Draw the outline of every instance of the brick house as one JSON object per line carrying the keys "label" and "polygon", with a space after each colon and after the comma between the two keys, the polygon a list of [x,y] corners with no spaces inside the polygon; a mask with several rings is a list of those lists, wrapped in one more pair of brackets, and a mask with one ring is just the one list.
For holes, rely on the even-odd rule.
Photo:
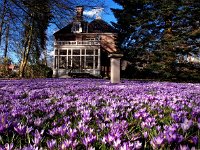
{"label": "brick house", "polygon": [[69,72],[87,73],[98,76],[108,76],[110,69],[110,61],[108,57],[109,54],[117,51],[116,43],[115,41],[117,34],[113,27],[100,18],[97,18],[90,22],[85,21],[83,18],[83,6],[76,6],[76,15],[73,21],[65,27],[58,31],[54,33],[55,40],[54,43],[54,52],[53,75],[56,77],[58,77],[69,74]]}

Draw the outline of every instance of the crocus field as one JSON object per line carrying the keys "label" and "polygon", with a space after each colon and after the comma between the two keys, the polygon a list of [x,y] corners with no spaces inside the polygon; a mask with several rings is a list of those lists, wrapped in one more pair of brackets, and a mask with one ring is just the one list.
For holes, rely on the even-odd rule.
{"label": "crocus field", "polygon": [[0,149],[11,150],[19,149],[28,150],[46,149],[55,150],[75,149],[80,150],[116,150],[149,149],[176,149],[174,150],[200,149],[200,83],[176,83],[148,81],[133,81],[125,80],[119,84],[111,84],[109,80],[97,79],[24,79],[22,80],[0,80]]}

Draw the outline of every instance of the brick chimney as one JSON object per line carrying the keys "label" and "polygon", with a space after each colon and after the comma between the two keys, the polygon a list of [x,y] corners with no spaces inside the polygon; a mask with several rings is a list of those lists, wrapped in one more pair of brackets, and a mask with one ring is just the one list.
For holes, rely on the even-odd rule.
{"label": "brick chimney", "polygon": [[76,20],[79,21],[83,20],[83,13],[84,9],[83,6],[76,6]]}

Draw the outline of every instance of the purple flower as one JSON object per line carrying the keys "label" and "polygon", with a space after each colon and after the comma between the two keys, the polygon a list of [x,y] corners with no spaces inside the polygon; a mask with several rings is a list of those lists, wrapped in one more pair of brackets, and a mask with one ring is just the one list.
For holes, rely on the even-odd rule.
{"label": "purple flower", "polygon": [[71,138],[74,138],[75,137],[77,133],[77,129],[72,129],[70,128],[67,133]]}
{"label": "purple flower", "polygon": [[195,145],[198,144],[198,136],[194,136],[190,138],[191,142],[195,144]]}
{"label": "purple flower", "polygon": [[140,141],[136,141],[135,143],[134,141],[134,149],[141,149],[142,147],[142,143]]}
{"label": "purple flower", "polygon": [[181,123],[181,128],[184,130],[182,131],[186,131],[192,126],[193,122],[192,120],[185,119],[183,123]]}
{"label": "purple flower", "polygon": [[197,124],[199,129],[200,129],[200,118],[198,118],[197,122],[198,120]]}
{"label": "purple flower", "polygon": [[107,142],[107,136],[104,136],[102,139],[102,143],[106,144]]}
{"label": "purple flower", "polygon": [[143,134],[145,139],[146,138],[148,137],[148,132],[146,130]]}
{"label": "purple flower", "polygon": [[26,134],[30,133],[33,129],[33,127],[28,127],[27,125],[26,130]]}
{"label": "purple flower", "polygon": [[74,140],[72,144],[72,148],[75,149],[76,149],[77,144],[78,146],[78,141],[76,140]]}
{"label": "purple flower", "polygon": [[95,150],[95,148],[93,147],[88,147],[88,149],[86,150]]}
{"label": "purple flower", "polygon": [[61,143],[61,148],[60,146],[61,150],[65,150],[69,148],[71,146],[72,142],[73,141],[67,139]]}
{"label": "purple flower", "polygon": [[191,149],[187,146],[189,145],[180,145],[179,148],[181,150],[189,150]]}
{"label": "purple flower", "polygon": [[40,126],[43,122],[42,118],[39,118],[39,117],[35,119],[34,122],[35,127],[36,126]]}
{"label": "purple flower", "polygon": [[158,148],[163,144],[164,140],[164,138],[160,136],[156,136],[158,137],[154,137],[150,142],[153,148],[157,149]]}
{"label": "purple flower", "polygon": [[113,142],[114,140],[114,136],[110,134],[109,133],[106,137],[106,141],[109,143]]}
{"label": "purple flower", "polygon": [[132,150],[134,145],[132,143],[128,142],[124,142],[120,148],[118,149],[123,150]]}
{"label": "purple flower", "polygon": [[112,135],[115,137],[113,138],[120,138],[122,134],[119,130],[120,129],[117,130],[116,129]]}
{"label": "purple flower", "polygon": [[26,127],[20,123],[19,122],[15,128],[14,126],[14,130],[20,134],[21,135],[25,134],[26,132]]}
{"label": "purple flower", "polygon": [[10,121],[8,121],[8,114],[7,113],[3,113],[1,114],[0,115],[0,132],[2,132],[7,128],[9,127],[10,123]]}
{"label": "purple flower", "polygon": [[5,145],[5,150],[12,150],[13,148],[13,143],[8,144],[7,142]]}
{"label": "purple flower", "polygon": [[23,149],[21,150],[39,150],[39,148],[32,145],[27,146],[23,147]]}
{"label": "purple flower", "polygon": [[113,144],[114,148],[118,148],[120,146],[121,142],[121,141],[118,137],[117,139],[113,141]]}
{"label": "purple flower", "polygon": [[90,136],[86,136],[82,139],[82,143],[87,147],[88,147],[88,145],[92,143],[92,141],[93,143],[96,138],[96,136],[92,135],[88,135]]}
{"label": "purple flower", "polygon": [[200,128],[200,123],[197,123],[199,130]]}
{"label": "purple flower", "polygon": [[52,128],[54,129],[49,130],[50,135],[54,136],[55,135],[62,135],[62,136],[66,134],[67,128],[67,126],[63,125],[63,126]]}
{"label": "purple flower", "polygon": [[140,118],[141,116],[141,114],[139,113],[135,113],[134,116],[136,119]]}
{"label": "purple flower", "polygon": [[42,135],[44,131],[42,130],[41,134],[36,128],[34,135],[33,143],[36,145],[38,145],[42,138],[42,136],[40,135]]}
{"label": "purple flower", "polygon": [[56,144],[56,140],[52,139],[53,140],[48,140],[47,143],[48,148],[51,150],[53,150]]}

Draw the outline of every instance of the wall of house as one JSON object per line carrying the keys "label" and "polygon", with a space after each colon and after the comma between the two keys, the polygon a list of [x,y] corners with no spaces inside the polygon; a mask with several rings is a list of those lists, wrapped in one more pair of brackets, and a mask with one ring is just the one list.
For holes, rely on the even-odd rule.
{"label": "wall of house", "polygon": [[[58,36],[55,38],[55,42],[54,49],[55,47],[54,62],[54,76],[59,76],[67,74],[73,67],[75,71],[76,69],[76,64],[78,64],[78,68],[80,72],[84,71],[89,72],[92,74],[96,75],[109,76],[110,70],[110,61],[108,57],[109,54],[114,52],[117,51],[117,47],[115,43],[116,38],[116,34],[110,33],[81,33],[77,34],[73,34]],[[80,54],[74,54],[75,49],[76,50],[80,50]],[[92,52],[91,55],[88,53],[90,50],[94,50],[95,52]],[[88,63],[91,62],[92,66]],[[97,49],[99,53],[96,53]],[[90,58],[91,57],[91,60],[89,60]]]}
{"label": "wall of house", "polygon": [[112,34],[108,33],[109,34],[104,33],[106,34],[101,34],[101,45],[104,49],[110,53],[116,52],[117,51],[117,47],[115,43],[117,42],[115,42],[116,40],[116,34]]}

